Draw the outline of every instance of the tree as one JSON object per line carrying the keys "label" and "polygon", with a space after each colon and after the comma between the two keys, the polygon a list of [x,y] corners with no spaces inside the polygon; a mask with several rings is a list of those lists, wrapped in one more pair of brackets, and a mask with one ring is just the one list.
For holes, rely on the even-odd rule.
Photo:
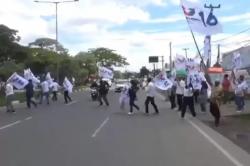
{"label": "tree", "polygon": [[[35,46],[40,48],[42,49],[46,49],[51,51],[55,51],[56,49],[56,43],[57,43],[55,39],[47,38],[39,38],[37,39],[33,42],[29,43],[29,47]],[[68,52],[68,50],[63,47],[63,45],[58,42],[57,49],[58,52],[62,54],[67,54]]]}
{"label": "tree", "polygon": [[88,71],[88,77],[93,74],[93,75],[97,73],[97,67],[96,62],[97,60],[93,54],[86,52],[79,52],[75,57],[75,58],[79,63],[80,66]]}
{"label": "tree", "polygon": [[92,49],[89,50],[89,53],[93,55],[95,55],[94,56],[99,64],[103,66],[107,66],[111,67],[112,66],[121,67],[125,65],[129,65],[125,57],[124,57],[114,52],[116,51],[107,48],[101,47],[100,48]]}
{"label": "tree", "polygon": [[143,66],[140,70],[140,77],[142,78],[146,76],[148,77],[148,76],[150,72],[146,67],[147,66]]}

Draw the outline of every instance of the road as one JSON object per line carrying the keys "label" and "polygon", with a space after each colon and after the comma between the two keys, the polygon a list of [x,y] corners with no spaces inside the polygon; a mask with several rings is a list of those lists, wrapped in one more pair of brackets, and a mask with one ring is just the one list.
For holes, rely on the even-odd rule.
{"label": "road", "polygon": [[216,139],[214,134],[203,132],[200,122],[193,118],[181,119],[178,113],[169,109],[169,105],[161,100],[157,100],[160,110],[160,115],[156,115],[144,116],[143,98],[143,94],[139,94],[140,98],[138,102],[141,107],[141,111],[136,113],[132,116],[128,116],[126,110],[120,110],[118,102],[119,95],[112,92],[109,93],[110,106],[103,106],[99,107],[98,103],[90,101],[88,92],[79,92],[74,95],[74,102],[68,105],[63,104],[62,98],[58,103],[53,103],[49,106],[43,105],[35,109],[28,110],[24,108],[18,109],[16,114],[12,115],[0,112],[0,166],[167,166],[235,166],[249,165],[248,160],[243,159],[243,151],[239,150],[235,152],[235,145],[231,145],[230,142],[226,145],[229,149],[224,149]]}

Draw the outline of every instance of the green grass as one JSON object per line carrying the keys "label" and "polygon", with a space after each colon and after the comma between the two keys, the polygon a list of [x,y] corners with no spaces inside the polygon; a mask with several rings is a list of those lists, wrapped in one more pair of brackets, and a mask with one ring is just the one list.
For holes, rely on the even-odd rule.
{"label": "green grass", "polygon": [[[14,98],[14,100],[19,100],[21,102],[27,101],[26,100],[25,92],[20,92],[22,93],[18,92],[20,93],[15,93]],[[5,96],[1,95],[0,96],[0,106],[5,106],[6,102]]]}

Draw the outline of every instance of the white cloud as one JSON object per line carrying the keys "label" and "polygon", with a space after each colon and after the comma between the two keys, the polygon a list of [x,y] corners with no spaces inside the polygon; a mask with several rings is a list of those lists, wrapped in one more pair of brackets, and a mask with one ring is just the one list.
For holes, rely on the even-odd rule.
{"label": "white cloud", "polygon": [[250,19],[250,13],[246,13],[242,14],[229,16],[227,16],[221,17],[220,21],[221,19],[221,22],[226,23],[235,22],[244,20],[243,21],[245,20],[246,21]]}

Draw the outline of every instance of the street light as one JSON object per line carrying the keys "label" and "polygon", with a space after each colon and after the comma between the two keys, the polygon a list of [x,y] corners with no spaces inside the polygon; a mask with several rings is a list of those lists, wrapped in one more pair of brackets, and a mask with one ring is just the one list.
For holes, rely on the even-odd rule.
{"label": "street light", "polygon": [[188,59],[187,50],[189,50],[189,48],[184,48],[183,49],[185,52],[186,59],[187,57]]}
{"label": "street light", "polygon": [[[33,2],[40,3],[46,3],[53,4],[55,5],[56,15],[56,47],[55,45],[56,49],[56,52],[58,52],[58,4],[63,3],[77,2],[80,0],[73,0],[57,1],[44,1],[36,0]],[[59,59],[58,57],[57,64],[57,79],[59,82]]]}

